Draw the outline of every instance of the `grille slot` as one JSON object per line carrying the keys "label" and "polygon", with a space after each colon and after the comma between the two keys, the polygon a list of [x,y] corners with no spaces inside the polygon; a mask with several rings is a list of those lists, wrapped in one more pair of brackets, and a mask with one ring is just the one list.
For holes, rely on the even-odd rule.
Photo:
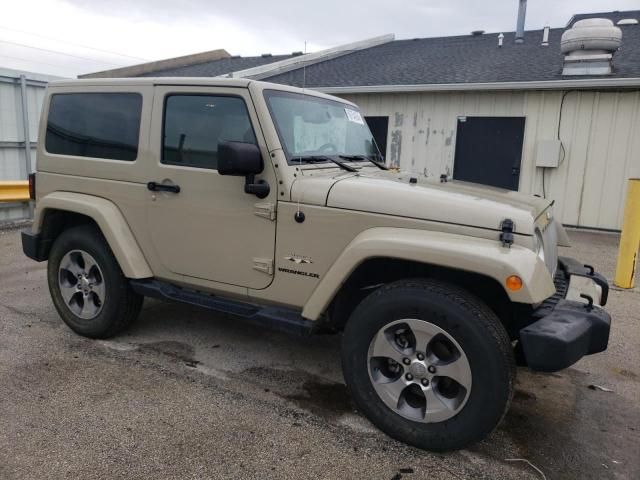
{"label": "grille slot", "polygon": [[553,279],[556,291],[553,295],[542,302],[532,315],[536,318],[541,318],[551,313],[560,300],[564,299],[566,296],[568,288],[568,280],[566,272],[560,268],[556,268],[556,272]]}

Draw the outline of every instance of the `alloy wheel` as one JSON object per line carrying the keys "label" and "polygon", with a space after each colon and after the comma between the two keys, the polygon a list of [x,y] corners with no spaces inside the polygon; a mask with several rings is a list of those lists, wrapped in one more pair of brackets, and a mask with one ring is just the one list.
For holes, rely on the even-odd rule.
{"label": "alloy wheel", "polygon": [[472,375],[468,359],[461,347],[451,335],[433,323],[418,319],[401,319],[388,324],[378,331],[371,341],[368,353],[368,370],[370,379],[375,390],[382,401],[396,413],[410,420],[426,423],[441,422],[453,417],[461,411],[469,397],[472,385]]}
{"label": "alloy wheel", "polygon": [[99,265],[91,255],[81,250],[72,250],[63,257],[60,263],[58,275],[58,286],[62,297],[66,305],[73,314],[82,319],[90,320],[99,315],[103,307],[105,299],[105,284],[103,275]]}

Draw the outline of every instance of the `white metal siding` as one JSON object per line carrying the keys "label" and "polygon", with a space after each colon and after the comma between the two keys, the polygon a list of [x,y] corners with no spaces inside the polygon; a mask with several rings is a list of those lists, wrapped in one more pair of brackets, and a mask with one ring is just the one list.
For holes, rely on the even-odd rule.
{"label": "white metal siding", "polygon": [[[560,134],[565,151],[565,161],[556,169],[547,169],[545,174],[547,198],[556,199],[556,214],[564,224],[617,230],[621,226],[627,178],[640,177],[640,91],[614,92],[570,91],[564,97]],[[406,169],[431,175],[452,174],[455,151],[455,139],[458,116],[525,116],[526,120],[519,191],[542,194],[542,170],[535,167],[536,141],[557,138],[559,117],[564,91],[504,91],[499,92],[432,92],[397,94],[352,94],[343,96],[359,105],[367,116],[389,116],[389,127],[387,157],[390,164]]]}
{"label": "white metal siding", "polygon": [[[20,80],[21,72],[10,70],[0,69],[0,180],[25,180],[27,176],[24,142],[25,138],[23,125]],[[37,134],[41,108],[45,93],[46,81],[54,77],[25,73],[27,84],[27,114],[29,122],[29,134],[31,142],[31,158],[32,168],[35,169],[37,160],[36,155]],[[22,219],[28,217],[29,211],[27,204],[14,203],[8,204],[0,204],[0,222]]]}

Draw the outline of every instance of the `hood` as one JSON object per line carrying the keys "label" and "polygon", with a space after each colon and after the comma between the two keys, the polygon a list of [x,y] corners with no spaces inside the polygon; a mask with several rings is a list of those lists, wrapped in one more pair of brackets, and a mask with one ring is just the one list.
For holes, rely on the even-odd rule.
{"label": "hood", "polygon": [[452,180],[442,183],[438,180],[414,174],[385,171],[362,171],[358,173],[341,172],[337,175],[334,169],[307,171],[293,183],[292,200],[302,203],[427,220],[439,222],[459,224],[488,229],[499,230],[501,221],[509,217],[515,224],[515,233],[532,235],[535,219],[549,207],[551,201],[542,198],[502,189]]}

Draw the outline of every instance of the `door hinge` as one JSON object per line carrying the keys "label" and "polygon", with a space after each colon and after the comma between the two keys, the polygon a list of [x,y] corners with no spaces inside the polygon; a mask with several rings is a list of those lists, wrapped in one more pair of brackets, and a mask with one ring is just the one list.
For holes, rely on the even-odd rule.
{"label": "door hinge", "polygon": [[272,221],[276,219],[276,208],[275,204],[271,203],[259,203],[254,205],[255,209],[254,214],[261,217],[266,218]]}
{"label": "door hinge", "polygon": [[253,269],[265,273],[269,275],[273,275],[273,271],[274,267],[273,263],[273,259],[261,258],[253,258]]}

